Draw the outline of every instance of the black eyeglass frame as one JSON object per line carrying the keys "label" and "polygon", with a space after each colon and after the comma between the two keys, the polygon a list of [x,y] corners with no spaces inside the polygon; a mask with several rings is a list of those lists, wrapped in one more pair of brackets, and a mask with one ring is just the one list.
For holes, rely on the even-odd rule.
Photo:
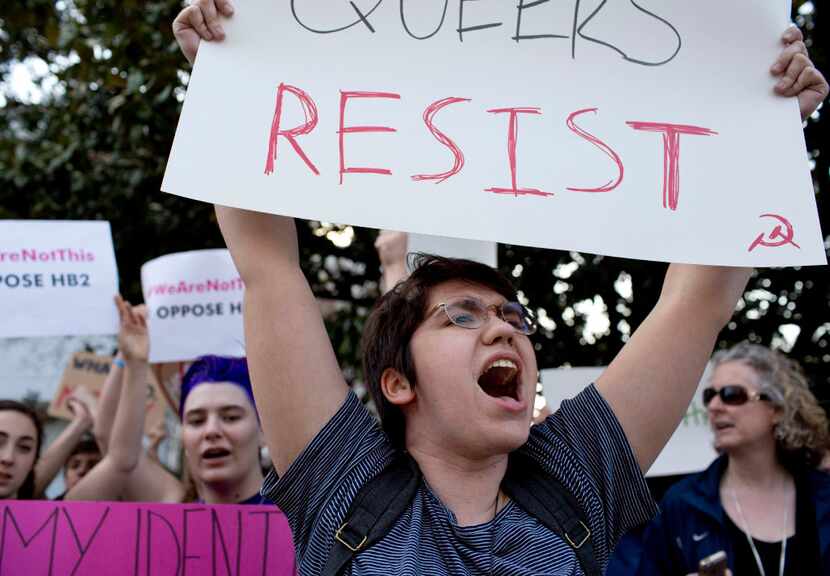
{"label": "black eyeglass frame", "polygon": [[[711,386],[704,388],[701,394],[701,399],[704,407],[708,407],[715,396],[719,396],[722,403],[729,406],[740,406],[752,401],[763,401],[770,402],[771,398],[768,394],[761,392],[750,394],[746,387],[738,384],[729,384],[717,389]],[[739,390],[741,392],[736,396],[730,399],[726,396]]]}
{"label": "black eyeglass frame", "polygon": [[[528,336],[534,335],[538,328],[536,318],[531,310],[519,302],[513,301],[506,301],[500,304],[487,305],[476,297],[464,296],[449,301],[436,304],[431,311],[430,316],[435,310],[442,309],[448,320],[454,325],[462,328],[474,330],[484,326],[488,319],[491,311],[501,320],[509,324],[516,332]],[[459,323],[450,313],[447,308],[462,302],[474,303],[481,314],[475,315],[476,321],[474,325]],[[523,329],[510,321],[505,313],[505,306],[515,307],[515,311],[520,312],[520,317],[527,328]],[[476,312],[476,310],[465,309],[466,312]]]}

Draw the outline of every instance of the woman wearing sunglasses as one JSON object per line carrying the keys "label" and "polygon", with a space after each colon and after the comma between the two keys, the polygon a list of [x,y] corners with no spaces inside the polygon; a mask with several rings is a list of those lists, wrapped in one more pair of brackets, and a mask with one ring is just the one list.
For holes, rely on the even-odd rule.
{"label": "woman wearing sunglasses", "polygon": [[683,575],[696,572],[700,560],[720,550],[725,550],[732,573],[742,576],[830,574],[830,476],[816,469],[828,447],[828,420],[810,390],[798,364],[772,349],[744,342],[714,356],[711,380],[701,395],[715,436],[715,447],[721,455],[706,471],[686,479],[670,489],[661,505],[662,513],[647,529],[639,575]]}

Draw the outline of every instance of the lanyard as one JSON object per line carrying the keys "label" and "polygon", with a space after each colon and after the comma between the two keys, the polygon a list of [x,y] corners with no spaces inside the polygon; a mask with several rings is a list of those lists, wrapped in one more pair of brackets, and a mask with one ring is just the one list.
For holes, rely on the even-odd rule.
{"label": "lanyard", "polygon": [[[750,534],[749,526],[743,513],[741,506],[734,489],[730,487],[730,492],[741,522],[743,525],[742,531],[746,537],[752,551],[760,576],[766,576],[766,574],[758,551]],[[782,528],[782,542],[779,563],[779,576],[784,576],[784,571],[786,555],[787,539],[786,535],[789,516],[789,506],[785,503],[784,521]]]}

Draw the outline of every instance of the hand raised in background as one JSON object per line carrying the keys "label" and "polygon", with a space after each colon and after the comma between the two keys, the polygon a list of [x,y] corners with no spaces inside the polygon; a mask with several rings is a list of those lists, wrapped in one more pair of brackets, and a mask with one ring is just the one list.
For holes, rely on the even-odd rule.
{"label": "hand raised in background", "polygon": [[115,301],[119,313],[120,327],[118,337],[119,350],[123,355],[127,363],[132,361],[147,362],[149,357],[149,339],[145,307],[139,306],[134,307],[117,294]]}

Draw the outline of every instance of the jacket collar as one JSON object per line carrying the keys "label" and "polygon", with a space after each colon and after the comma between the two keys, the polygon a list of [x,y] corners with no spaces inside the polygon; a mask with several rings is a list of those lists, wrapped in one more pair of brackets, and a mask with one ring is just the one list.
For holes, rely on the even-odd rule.
{"label": "jacket collar", "polygon": [[691,490],[685,491],[684,498],[688,504],[714,519],[719,524],[724,524],[725,520],[723,508],[720,503],[720,481],[728,463],[727,455],[721,455],[704,471],[700,473],[692,483]]}

